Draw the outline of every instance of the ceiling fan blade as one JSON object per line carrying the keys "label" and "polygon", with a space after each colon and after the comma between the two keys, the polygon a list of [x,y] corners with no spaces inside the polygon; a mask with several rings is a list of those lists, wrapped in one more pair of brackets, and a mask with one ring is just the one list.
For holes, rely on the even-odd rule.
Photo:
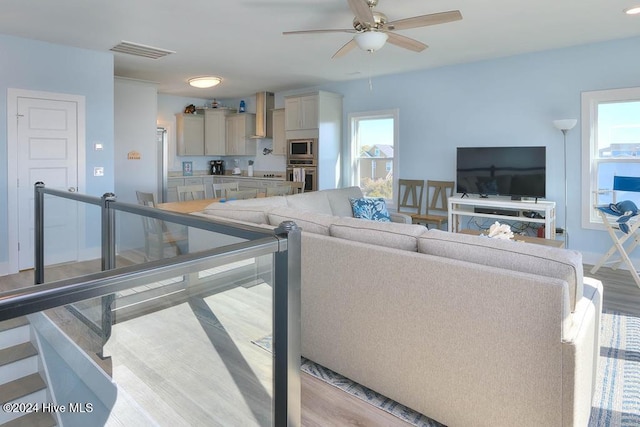
{"label": "ceiling fan blade", "polygon": [[301,34],[326,33],[335,33],[339,32],[344,33],[356,33],[356,30],[352,29],[321,29],[317,30],[311,30],[289,31],[281,33],[284,35]]}
{"label": "ceiling fan blade", "polygon": [[375,24],[375,20],[371,9],[365,0],[347,0],[350,8],[353,13],[359,22],[363,23]]}
{"label": "ceiling fan blade", "polygon": [[424,15],[399,20],[387,23],[386,28],[390,30],[401,30],[427,26],[441,24],[459,20],[461,20],[462,16],[459,10],[453,10],[455,11],[450,11]]}
{"label": "ceiling fan blade", "polygon": [[357,46],[355,39],[352,39],[348,42],[337,51],[332,57],[332,59],[337,58],[339,58],[345,55]]}
{"label": "ceiling fan blade", "polygon": [[417,52],[420,52],[427,48],[428,46],[414,39],[391,32],[385,32],[388,36],[388,42],[397,46]]}

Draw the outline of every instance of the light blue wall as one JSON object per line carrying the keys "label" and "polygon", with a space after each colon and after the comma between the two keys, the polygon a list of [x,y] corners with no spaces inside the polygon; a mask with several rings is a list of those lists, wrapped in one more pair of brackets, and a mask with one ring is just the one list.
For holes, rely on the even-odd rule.
{"label": "light blue wall", "polygon": [[[5,171],[9,161],[17,161],[7,157],[7,89],[12,88],[82,95],[86,97],[86,187],[83,192],[90,195],[101,196],[104,192],[113,191],[113,132],[114,127],[113,112],[114,83],[113,76],[113,58],[111,54],[63,46],[8,36],[0,35],[0,161]],[[5,243],[8,238],[7,209],[8,185],[6,172],[0,175],[0,264],[7,262],[8,256]],[[92,174],[94,166],[103,166],[105,170],[105,177],[94,178]],[[101,142],[104,146],[104,151],[93,151],[92,147],[95,142]]]}
{"label": "light blue wall", "polygon": [[581,229],[581,206],[590,202],[581,199],[581,136],[580,125],[581,93],[585,91],[640,86],[640,37],[479,62],[372,79],[373,91],[369,91],[368,80],[362,80],[326,85],[317,88],[344,94],[344,141],[348,141],[346,124],[348,113],[398,108],[400,112],[399,175],[406,178],[455,180],[455,147],[460,146],[515,145],[547,145],[547,199],[558,202],[558,218],[564,218],[563,140],[561,132],[553,127],[552,120],[564,118],[577,118],[578,126],[568,133],[568,221],[572,248],[584,252],[586,261],[593,261],[595,256],[606,251],[610,245],[609,237],[602,231]]}

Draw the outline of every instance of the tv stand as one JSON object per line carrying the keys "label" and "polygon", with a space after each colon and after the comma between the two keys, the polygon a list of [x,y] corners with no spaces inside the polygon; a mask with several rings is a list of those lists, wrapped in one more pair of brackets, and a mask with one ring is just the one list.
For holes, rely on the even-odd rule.
{"label": "tv stand", "polygon": [[448,232],[460,232],[463,217],[475,217],[490,218],[501,221],[537,223],[545,226],[545,239],[555,239],[556,229],[555,202],[549,201],[516,201],[505,198],[495,197],[490,199],[477,197],[465,197],[449,197],[448,202]]}

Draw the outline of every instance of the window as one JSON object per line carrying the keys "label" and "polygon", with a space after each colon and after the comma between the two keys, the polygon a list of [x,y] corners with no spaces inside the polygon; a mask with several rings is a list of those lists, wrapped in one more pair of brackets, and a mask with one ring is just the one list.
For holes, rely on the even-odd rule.
{"label": "window", "polygon": [[632,200],[640,206],[640,194],[636,193],[617,194],[615,199],[612,189],[613,176],[640,176],[640,88],[631,88],[588,92],[582,93],[583,185],[583,205],[582,222],[584,228],[599,228],[601,221],[593,206],[624,200]]}
{"label": "window", "polygon": [[373,112],[355,113],[349,115],[350,148],[351,160],[350,164],[351,169],[346,175],[350,177],[351,185],[360,186],[365,196],[372,197],[384,197],[390,205],[394,205],[394,196],[397,185],[397,175],[398,155],[398,110]]}

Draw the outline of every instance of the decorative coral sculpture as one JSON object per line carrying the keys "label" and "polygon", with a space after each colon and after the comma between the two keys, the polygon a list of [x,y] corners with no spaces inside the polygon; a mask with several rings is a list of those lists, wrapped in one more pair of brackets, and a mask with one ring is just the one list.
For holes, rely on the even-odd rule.
{"label": "decorative coral sculpture", "polygon": [[500,224],[497,220],[490,228],[487,236],[491,238],[502,239],[507,240],[512,239],[514,235],[509,225],[505,224]]}

